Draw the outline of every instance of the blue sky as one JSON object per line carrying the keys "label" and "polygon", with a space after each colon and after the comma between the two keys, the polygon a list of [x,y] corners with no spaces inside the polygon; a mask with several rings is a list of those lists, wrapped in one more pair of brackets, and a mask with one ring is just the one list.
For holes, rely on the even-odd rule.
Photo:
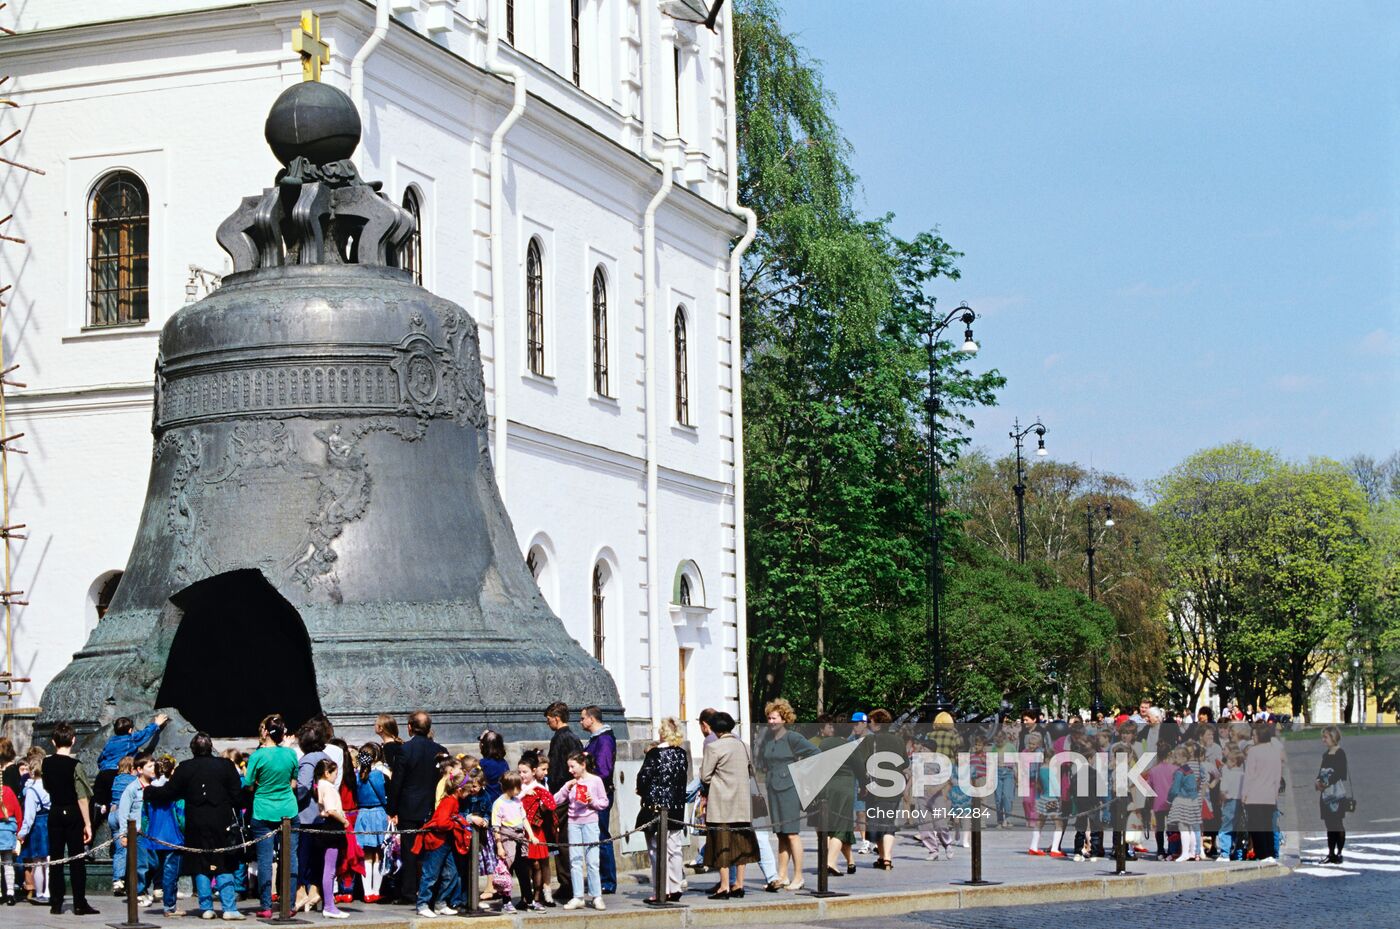
{"label": "blue sky", "polygon": [[1195,449],[1239,438],[1294,458],[1388,453],[1400,447],[1400,293],[1397,283],[1400,61],[1400,3],[1292,2],[1001,2],[786,0],[784,22],[822,67],[862,180],[861,206],[869,215],[893,210],[904,235],[935,225],[962,252],[963,279],[933,288],[944,308],[966,299],[979,313],[980,364],[998,367],[1009,379],[998,406],[978,414],[974,442],[998,454],[1008,451],[1012,416],[1044,418],[1052,454],[1141,480],[1156,477]]}

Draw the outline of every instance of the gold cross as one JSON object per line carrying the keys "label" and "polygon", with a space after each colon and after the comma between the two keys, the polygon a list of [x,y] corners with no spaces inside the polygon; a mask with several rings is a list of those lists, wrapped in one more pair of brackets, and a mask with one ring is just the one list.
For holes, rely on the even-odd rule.
{"label": "gold cross", "polygon": [[294,28],[291,35],[292,47],[301,57],[304,81],[321,81],[321,67],[330,61],[329,44],[321,39],[319,16],[310,10],[303,10],[301,14],[299,26]]}

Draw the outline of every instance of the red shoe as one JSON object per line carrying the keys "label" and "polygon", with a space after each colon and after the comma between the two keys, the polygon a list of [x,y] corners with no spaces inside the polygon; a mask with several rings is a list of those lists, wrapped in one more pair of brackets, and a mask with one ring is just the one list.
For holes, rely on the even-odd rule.
{"label": "red shoe", "polygon": [[260,910],[255,913],[255,917],[259,919],[271,919],[273,916],[273,910],[269,909]]}
{"label": "red shoe", "polygon": [[351,894],[335,894],[335,903],[348,903],[352,902],[353,898]]}
{"label": "red shoe", "polygon": [[1058,858],[1062,859],[1068,857],[1065,853],[1058,850],[1053,850],[1048,853],[1048,857],[1054,858]]}
{"label": "red shoe", "polygon": [[372,895],[366,895],[365,900],[366,903],[375,903],[379,902],[380,897],[376,894]]}
{"label": "red shoe", "polygon": [[1039,849],[1028,849],[1027,854],[1033,856],[1046,856],[1046,852]]}

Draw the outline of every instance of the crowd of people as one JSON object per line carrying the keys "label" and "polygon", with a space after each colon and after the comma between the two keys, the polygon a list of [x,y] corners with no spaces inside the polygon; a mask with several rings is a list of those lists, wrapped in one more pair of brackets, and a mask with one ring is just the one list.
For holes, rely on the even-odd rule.
{"label": "crowd of people", "polygon": [[[395,717],[378,717],[375,741],[349,746],[322,715],[293,730],[275,713],[262,720],[256,750],[217,752],[208,734],[195,734],[183,763],[156,749],[164,716],[140,729],[123,717],[99,755],[95,779],[73,754],[75,730],[65,723],[53,727],[51,754],[35,747],[19,758],[8,740],[0,739],[0,901],[11,906],[23,898],[62,913],[70,874],[75,915],[96,914],[86,896],[86,859],[101,824],[111,832],[113,892],[180,917],[180,877],[191,876],[200,916],[240,921],[239,898],[254,898],[258,918],[272,917],[278,864],[288,861],[293,910],[342,919],[347,901],[407,903],[424,919],[455,914],[470,904],[525,910],[597,908],[618,888],[611,819],[616,803],[617,741],[596,705],[582,708],[576,735],[569,707],[556,701],[543,711],[551,736],[547,749],[526,748],[511,765],[501,733],[484,730],[473,754],[453,754],[435,740],[428,712],[411,713],[403,740]],[[929,859],[951,858],[977,816],[977,828],[1027,828],[1029,855],[1086,860],[1107,856],[1120,842],[1128,859],[1146,855],[1151,841],[1160,860],[1273,860],[1281,842],[1278,799],[1286,784],[1287,763],[1272,720],[1215,717],[1208,707],[1182,719],[1144,702],[1135,710],[1096,718],[1047,719],[1033,708],[1014,718],[959,726],[944,712],[928,727],[899,726],[886,709],[821,720],[810,738],[798,732],[789,702],[775,699],[764,707],[766,726],[749,747],[731,714],[707,708],[698,718],[704,745],[697,765],[677,719],[663,719],[634,779],[639,811],[631,831],[644,833],[654,865],[661,851],[660,823],[667,827],[662,876],[647,902],[675,901],[687,887],[680,831],[690,829],[702,837],[694,868],[717,874],[710,899],[742,899],[747,865],[758,864],[766,892],[804,888],[803,825],[828,835],[817,866],[834,876],[855,872],[858,854],[875,854],[874,869],[891,871],[897,830],[914,830]],[[1315,786],[1328,832],[1328,861],[1341,862],[1345,815],[1354,805],[1340,732],[1329,726]],[[954,760],[959,776],[948,779],[907,778],[903,790],[885,790],[880,769],[904,771],[928,752]],[[817,802],[802,794],[795,764],[850,745],[839,764],[826,767]],[[1142,767],[1149,790],[1127,789],[1093,764],[1072,763],[1097,754]],[[283,854],[283,820],[295,823]]]}
{"label": "crowd of people", "polygon": [[[824,865],[832,876],[852,872],[857,852],[875,853],[875,867],[890,869],[894,823],[915,827],[928,859],[951,858],[957,845],[967,846],[974,818],[979,828],[1026,828],[1029,856],[1091,860],[1111,856],[1121,843],[1126,861],[1150,854],[1163,861],[1275,860],[1282,845],[1280,798],[1287,788],[1287,760],[1275,719],[1263,711],[1249,717],[1230,706],[1218,718],[1208,706],[1192,714],[1170,714],[1146,701],[1113,715],[1051,719],[1032,707],[1016,717],[958,726],[947,712],[939,714],[931,727],[901,726],[892,731],[890,714],[884,710],[819,719],[818,735],[809,739],[790,729],[795,717],[787,701],[775,700],[765,707],[768,727],[756,750],[760,768],[768,770],[767,795],[780,849],[795,857],[801,870],[800,808],[788,768],[796,761],[858,739],[864,750],[852,753],[823,791],[829,845]],[[1328,839],[1328,862],[1340,863],[1345,840],[1344,819],[1355,803],[1339,729],[1328,726],[1320,733],[1325,750],[1314,784]],[[915,758],[943,755],[954,767],[946,779],[910,777],[898,796],[879,796],[873,786],[878,774],[867,761],[875,751],[899,759],[889,767],[905,771]],[[1139,770],[1147,790],[1114,774],[1119,768]]]}

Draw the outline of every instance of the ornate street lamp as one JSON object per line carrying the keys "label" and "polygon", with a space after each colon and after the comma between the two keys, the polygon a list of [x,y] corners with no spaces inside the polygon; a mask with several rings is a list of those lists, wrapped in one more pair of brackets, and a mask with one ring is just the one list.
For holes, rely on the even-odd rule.
{"label": "ornate street lamp", "polygon": [[[1096,602],[1096,584],[1094,559],[1096,550],[1094,543],[1094,516],[1101,509],[1105,517],[1103,526],[1114,527],[1111,503],[1100,504],[1086,503],[1085,507],[1086,525],[1086,543],[1088,591],[1091,602]],[[1097,649],[1093,654],[1092,668],[1093,674],[1093,689],[1090,710],[1091,718],[1097,720],[1100,714],[1106,711],[1101,696],[1101,685],[1099,660]]]}
{"label": "ornate street lamp", "polygon": [[931,592],[930,647],[932,665],[930,702],[926,721],[931,723],[938,713],[954,709],[943,688],[943,660],[940,613],[941,581],[940,533],[938,523],[939,478],[936,438],[937,396],[939,384],[935,355],[939,336],[956,318],[964,324],[965,332],[960,351],[965,354],[975,354],[979,348],[973,337],[972,324],[977,316],[964,302],[940,321],[932,324],[926,335],[928,371],[928,397],[926,402],[929,464],[930,519],[928,581]]}
{"label": "ornate street lamp", "polygon": [[1022,430],[1017,418],[1009,435],[1015,442],[1017,480],[1014,489],[1016,499],[1018,534],[1018,562],[1024,565],[1026,561],[1026,529],[1024,508],[1025,480],[1022,452],[1022,440],[1033,431],[1037,436],[1037,448],[1035,454],[1041,458],[1047,455],[1044,437],[1048,429],[1038,420]]}

